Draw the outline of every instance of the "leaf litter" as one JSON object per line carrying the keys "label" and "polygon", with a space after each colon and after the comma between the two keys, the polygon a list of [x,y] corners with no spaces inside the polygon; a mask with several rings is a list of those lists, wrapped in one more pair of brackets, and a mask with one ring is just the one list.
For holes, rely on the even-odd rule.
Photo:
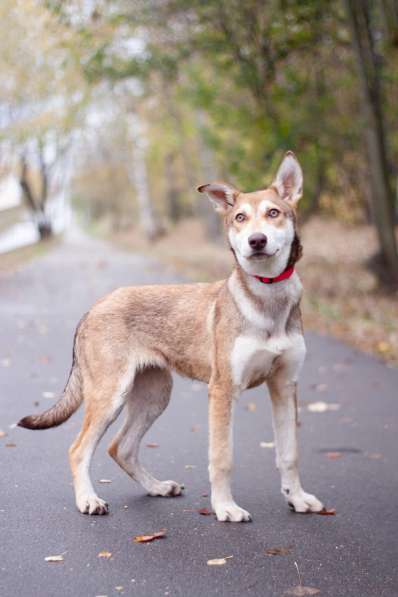
{"label": "leaf litter", "polygon": [[312,402],[308,404],[307,403],[307,408],[310,412],[317,413],[323,413],[329,411],[336,411],[340,409],[340,404],[336,403],[327,403],[323,401],[315,401],[317,402]]}
{"label": "leaf litter", "polygon": [[111,558],[112,556],[112,552],[105,550],[103,550],[99,552],[97,556],[98,558],[107,559],[107,560]]}
{"label": "leaf litter", "polygon": [[287,547],[281,547],[269,548],[265,550],[265,554],[269,556],[284,556],[289,555],[289,554],[293,548],[293,546],[289,546]]}
{"label": "leaf litter", "polygon": [[52,563],[63,562],[64,560],[64,559],[63,555],[51,555],[53,556],[49,556],[45,557],[45,561],[48,562],[54,562]]}
{"label": "leaf litter", "polygon": [[234,558],[233,557],[231,554],[230,556],[226,556],[222,558],[219,558],[211,559],[207,561],[207,565],[212,566],[221,566],[226,564],[228,559]]}
{"label": "leaf litter", "polygon": [[151,542],[158,539],[164,538],[166,535],[166,529],[161,529],[160,531],[145,535],[138,535],[133,538],[134,543],[146,543]]}

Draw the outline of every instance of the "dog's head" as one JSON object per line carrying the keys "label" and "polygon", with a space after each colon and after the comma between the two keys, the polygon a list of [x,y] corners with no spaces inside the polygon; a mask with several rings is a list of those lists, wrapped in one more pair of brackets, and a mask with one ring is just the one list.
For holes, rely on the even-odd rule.
{"label": "dog's head", "polygon": [[264,190],[247,193],[241,192],[232,186],[222,182],[211,183],[199,187],[197,191],[206,193],[217,211],[223,216],[230,246],[238,262],[245,272],[252,275],[274,277],[282,273],[288,265],[293,265],[301,255],[301,249],[296,230],[296,206],[302,195],[303,177],[301,166],[292,151],[288,151],[285,156],[270,187]]}

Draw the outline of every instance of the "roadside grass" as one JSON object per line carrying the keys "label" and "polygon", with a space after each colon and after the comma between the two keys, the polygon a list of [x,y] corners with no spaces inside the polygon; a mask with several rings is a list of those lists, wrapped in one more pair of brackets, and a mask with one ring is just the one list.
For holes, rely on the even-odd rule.
{"label": "roadside grass", "polygon": [[[301,236],[304,247],[304,256],[297,268],[303,281],[304,293],[302,306],[305,329],[334,336],[359,349],[377,356],[392,365],[398,366],[398,294],[389,294],[378,289],[375,276],[367,269],[365,262],[376,252],[377,242],[372,226],[348,226],[336,221],[315,216],[302,227]],[[149,244],[138,229],[134,228],[111,235],[110,240],[124,249],[144,253],[173,266],[177,270],[193,281],[212,281],[227,276],[233,265],[233,258],[224,243],[216,244],[210,243],[205,237],[201,223],[194,219],[187,219],[177,224],[155,243]]]}
{"label": "roadside grass", "polygon": [[4,254],[0,254],[0,273],[8,273],[18,269],[30,261],[45,254],[57,246],[62,240],[58,237],[54,237],[54,238],[24,247],[19,248]]}

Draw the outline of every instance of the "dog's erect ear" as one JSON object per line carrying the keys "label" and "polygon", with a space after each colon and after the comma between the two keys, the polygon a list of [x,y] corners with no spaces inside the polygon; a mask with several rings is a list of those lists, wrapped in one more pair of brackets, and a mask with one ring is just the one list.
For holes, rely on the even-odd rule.
{"label": "dog's erect ear", "polygon": [[281,198],[289,202],[294,207],[302,196],[303,190],[303,173],[300,164],[292,151],[288,151],[281,163],[277,172],[276,177],[272,184],[276,189]]}
{"label": "dog's erect ear", "polygon": [[216,182],[208,184],[200,186],[197,190],[202,193],[206,193],[217,212],[226,213],[228,209],[234,205],[237,195],[238,197],[239,192],[236,188],[228,184],[221,182]]}

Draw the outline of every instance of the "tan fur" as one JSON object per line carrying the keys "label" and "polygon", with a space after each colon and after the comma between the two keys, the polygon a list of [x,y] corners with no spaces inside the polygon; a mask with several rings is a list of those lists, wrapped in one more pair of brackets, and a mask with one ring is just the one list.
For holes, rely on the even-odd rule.
{"label": "tan fur", "polygon": [[[243,389],[268,382],[275,414],[276,432],[285,425],[282,412],[295,413],[296,379],[303,352],[301,317],[299,306],[301,287],[297,275],[273,288],[264,286],[241,268],[238,261],[230,279],[210,284],[191,284],[119,288],[96,303],[79,325],[75,338],[74,359],[70,380],[61,399],[52,409],[36,417],[26,417],[19,424],[33,429],[53,426],[67,419],[84,398],[85,414],[82,430],[69,451],[78,509],[83,512],[101,514],[107,512],[107,505],[95,493],[89,477],[90,462],[96,446],[108,427],[125,407],[127,416],[124,425],[109,447],[109,455],[152,495],[178,495],[183,488],[173,481],[157,481],[138,462],[139,444],[144,434],[168,404],[172,384],[170,370],[209,385],[209,470],[212,487],[212,503],[219,520],[248,521],[251,515],[233,502],[230,486],[232,463],[232,419],[233,403]],[[218,183],[202,187],[224,214],[226,229],[242,229],[246,224],[236,222],[235,217],[243,205],[250,205],[250,224],[255,230],[264,218],[271,221],[270,225],[282,230],[296,224],[295,211],[287,200],[282,200],[274,188],[252,193],[241,193],[232,187]],[[295,445],[295,429],[288,422],[276,455],[282,476],[282,490],[297,510],[318,509],[320,502],[302,491],[295,467],[295,456],[286,456],[290,446]],[[300,258],[301,248],[296,232],[290,239],[283,268]],[[272,221],[265,212],[259,214],[259,205],[265,200],[281,212]]]}

